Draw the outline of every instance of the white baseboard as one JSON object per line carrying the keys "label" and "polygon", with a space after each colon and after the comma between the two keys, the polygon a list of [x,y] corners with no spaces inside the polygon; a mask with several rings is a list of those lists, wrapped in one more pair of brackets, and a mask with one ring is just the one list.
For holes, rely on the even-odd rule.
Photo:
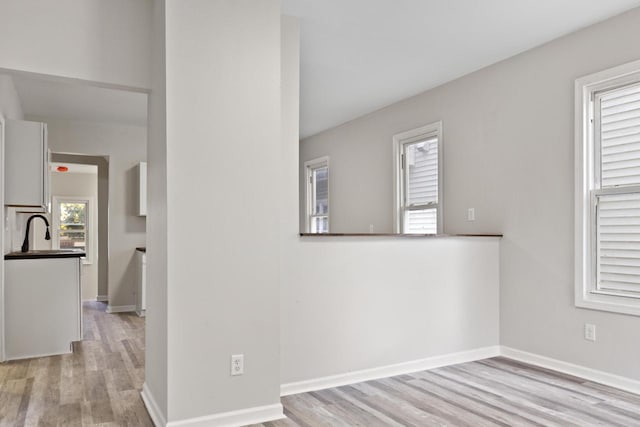
{"label": "white baseboard", "polygon": [[563,361],[519,350],[501,345],[500,352],[503,357],[545,368],[557,371],[574,376],[637,394],[640,394],[640,381],[597,370]]}
{"label": "white baseboard", "polygon": [[135,312],[136,308],[136,306],[135,305],[131,305],[117,306],[107,305],[106,312],[109,313],[114,313],[131,312]]}
{"label": "white baseboard", "polygon": [[153,422],[156,427],[237,427],[267,422],[285,418],[283,411],[283,407],[281,403],[270,405],[250,408],[183,420],[167,422],[149,389],[144,382],[141,394],[142,399]]}
{"label": "white baseboard", "polygon": [[432,369],[445,366],[479,360],[499,356],[500,354],[500,346],[490,346],[461,352],[453,353],[407,362],[363,370],[356,371],[314,379],[284,384],[281,385],[281,396],[284,396],[336,387],[366,381],[378,379]]}
{"label": "white baseboard", "polygon": [[250,408],[234,411],[227,412],[183,420],[169,422],[166,427],[238,427],[267,422],[285,418],[282,404],[276,404]]}
{"label": "white baseboard", "polygon": [[45,353],[28,355],[14,356],[6,356],[5,354],[5,361],[15,361],[28,359],[41,358],[62,355],[67,354],[71,354],[74,352],[70,349],[69,351],[56,352],[50,353]]}
{"label": "white baseboard", "polygon": [[146,383],[144,383],[141,394],[142,399],[153,422],[156,427],[165,427],[167,424],[166,420],[163,414],[154,398],[149,389]]}
{"label": "white baseboard", "polygon": [[108,302],[108,295],[97,295],[96,297],[96,301],[103,302]]}

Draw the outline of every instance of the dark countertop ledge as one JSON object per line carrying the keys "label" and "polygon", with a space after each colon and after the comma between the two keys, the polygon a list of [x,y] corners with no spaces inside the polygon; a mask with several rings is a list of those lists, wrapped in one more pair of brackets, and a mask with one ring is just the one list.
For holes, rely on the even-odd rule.
{"label": "dark countertop ledge", "polygon": [[146,247],[136,247],[136,250],[142,252],[146,253]]}
{"label": "dark countertop ledge", "polygon": [[430,234],[408,234],[386,233],[300,233],[300,237],[390,237],[413,238],[439,238],[462,237],[483,237],[502,238],[503,234],[436,234],[438,235]]}
{"label": "dark countertop ledge", "polygon": [[79,250],[35,250],[24,253],[22,252],[13,252],[5,254],[4,257],[5,260],[25,259],[59,258],[77,258],[86,257],[86,252]]}

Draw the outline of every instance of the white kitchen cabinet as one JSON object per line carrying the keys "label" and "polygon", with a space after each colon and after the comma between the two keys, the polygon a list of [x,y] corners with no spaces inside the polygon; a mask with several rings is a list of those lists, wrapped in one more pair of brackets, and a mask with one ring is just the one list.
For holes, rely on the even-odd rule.
{"label": "white kitchen cabinet", "polygon": [[59,354],[70,353],[72,342],[82,340],[81,275],[81,262],[79,257],[69,258],[5,259],[5,353],[8,360],[36,357]]}
{"label": "white kitchen cabinet", "polygon": [[137,167],[138,177],[138,216],[147,216],[147,162],[140,162]]}
{"label": "white kitchen cabinet", "polygon": [[5,205],[24,207],[38,207],[50,211],[50,181],[49,161],[50,153],[48,149],[46,124],[38,122],[11,120],[6,120],[5,132]]}
{"label": "white kitchen cabinet", "polygon": [[136,293],[136,312],[140,317],[144,317],[146,313],[146,287],[147,283],[146,274],[146,252],[142,250],[138,249],[136,252],[136,257],[138,272],[138,277]]}

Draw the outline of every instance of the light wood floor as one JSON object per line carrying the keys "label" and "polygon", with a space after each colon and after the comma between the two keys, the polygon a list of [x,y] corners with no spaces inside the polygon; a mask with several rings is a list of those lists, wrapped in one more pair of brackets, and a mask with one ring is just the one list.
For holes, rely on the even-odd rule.
{"label": "light wood floor", "polygon": [[[285,397],[282,400],[288,419],[258,425],[254,427],[387,426],[461,426],[472,427],[495,426],[640,426],[640,396],[628,393],[573,377],[501,358],[475,362],[326,390]],[[144,321],[133,314],[106,314],[104,303],[84,303],[84,341],[77,343],[73,354],[11,362],[0,364],[0,426],[71,426],[90,425],[113,426],[153,426],[139,395],[144,376]]]}
{"label": "light wood floor", "polygon": [[285,397],[282,400],[288,419],[259,425],[266,427],[297,426],[462,426],[471,427],[494,426],[625,426],[640,426],[640,396],[628,393],[573,377],[501,358],[490,359],[343,387]]}
{"label": "light wood floor", "polygon": [[112,426],[153,426],[140,397],[144,376],[144,320],[133,314],[105,314],[106,304],[96,302],[84,303],[84,341],[74,344],[73,354],[9,362],[0,365],[0,426],[72,426],[91,425]]}

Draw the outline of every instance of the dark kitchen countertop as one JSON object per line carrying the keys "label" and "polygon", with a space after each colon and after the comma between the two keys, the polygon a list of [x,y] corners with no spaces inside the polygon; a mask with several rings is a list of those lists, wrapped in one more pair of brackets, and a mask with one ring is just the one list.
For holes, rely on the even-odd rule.
{"label": "dark kitchen countertop", "polygon": [[137,247],[136,250],[139,251],[146,253],[146,247]]}
{"label": "dark kitchen countertop", "polygon": [[481,237],[502,238],[503,234],[410,234],[388,233],[300,233],[300,237],[390,237],[413,238],[439,238],[462,237]]}
{"label": "dark kitchen countertop", "polygon": [[5,254],[4,256],[4,260],[25,259],[58,258],[77,258],[86,257],[86,252],[79,250],[35,250],[24,253],[22,252],[13,252]]}

